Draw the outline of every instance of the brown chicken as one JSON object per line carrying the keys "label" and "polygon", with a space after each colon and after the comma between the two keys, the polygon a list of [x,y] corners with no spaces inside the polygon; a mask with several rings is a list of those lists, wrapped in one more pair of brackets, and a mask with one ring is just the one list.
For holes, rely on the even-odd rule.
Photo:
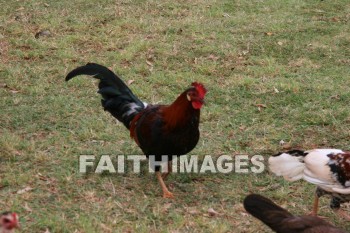
{"label": "brown chicken", "polygon": [[260,220],[268,226],[274,231],[278,233],[346,233],[346,231],[339,229],[327,222],[320,218],[316,216],[295,216],[290,213],[270,200],[260,195],[256,194],[249,194],[244,200],[244,207],[249,213],[255,217]]}
{"label": "brown chicken", "polygon": [[12,233],[17,228],[19,228],[19,219],[17,214],[15,213],[8,212],[4,212],[0,214],[0,233]]}
{"label": "brown chicken", "polygon": [[[168,172],[171,172],[171,161],[173,155],[178,156],[188,153],[195,147],[199,139],[199,132],[200,110],[204,102],[204,98],[207,91],[202,84],[195,82],[187,89],[170,105],[148,105],[137,98],[120,78],[106,67],[92,63],[88,63],[87,65],[76,68],[67,75],[66,81],[78,75],[90,75],[99,80],[99,92],[102,96],[102,105],[105,111],[109,112],[126,126],[130,130],[130,134],[146,156],[155,156],[155,161],[161,161],[163,155],[168,156]],[[156,175],[163,191],[163,198],[173,198],[173,194],[167,188],[163,180],[168,173],[165,173],[163,177],[160,172],[160,166],[155,166]]]}

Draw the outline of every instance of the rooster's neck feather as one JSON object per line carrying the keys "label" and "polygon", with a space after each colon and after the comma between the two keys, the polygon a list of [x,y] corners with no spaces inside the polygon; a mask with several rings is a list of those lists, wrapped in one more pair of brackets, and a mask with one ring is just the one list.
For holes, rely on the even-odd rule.
{"label": "rooster's neck feather", "polygon": [[171,105],[167,106],[164,106],[163,110],[163,114],[164,118],[166,121],[166,125],[170,128],[183,126],[187,124],[194,117],[199,119],[200,111],[199,109],[194,109],[191,102],[187,100],[187,91],[184,91]]}

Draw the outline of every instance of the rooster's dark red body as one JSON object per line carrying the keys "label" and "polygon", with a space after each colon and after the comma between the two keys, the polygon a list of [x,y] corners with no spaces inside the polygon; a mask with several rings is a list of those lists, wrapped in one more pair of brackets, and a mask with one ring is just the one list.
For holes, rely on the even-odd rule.
{"label": "rooster's dark red body", "polygon": [[199,109],[194,109],[186,98],[183,92],[173,104],[169,106],[159,105],[149,106],[143,111],[138,114],[131,123],[130,133],[142,150],[146,156],[152,155],[156,155],[156,161],[160,161],[162,155],[169,155],[169,160],[171,160],[172,155],[183,155],[191,151],[196,145],[199,139],[199,127],[200,113]]}

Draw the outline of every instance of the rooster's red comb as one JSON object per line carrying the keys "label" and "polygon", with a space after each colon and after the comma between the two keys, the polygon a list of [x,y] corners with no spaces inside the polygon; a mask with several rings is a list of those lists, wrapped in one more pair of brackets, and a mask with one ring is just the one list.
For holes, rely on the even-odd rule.
{"label": "rooster's red comb", "polygon": [[190,85],[196,88],[194,89],[196,89],[198,93],[201,98],[205,98],[204,97],[207,91],[203,84],[196,82],[194,82]]}

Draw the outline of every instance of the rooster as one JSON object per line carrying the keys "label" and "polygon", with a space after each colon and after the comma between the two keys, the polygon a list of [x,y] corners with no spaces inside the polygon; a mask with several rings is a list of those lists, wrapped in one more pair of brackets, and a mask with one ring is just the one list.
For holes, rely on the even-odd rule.
{"label": "rooster", "polygon": [[346,233],[346,232],[333,226],[331,224],[316,216],[295,216],[290,213],[270,200],[260,195],[256,194],[249,194],[244,200],[244,209],[252,215],[260,220],[268,226],[274,231],[278,233]]}
{"label": "rooster", "polygon": [[0,233],[10,233],[14,232],[14,229],[19,228],[19,219],[17,214],[15,213],[8,212],[4,212],[0,214]]}
{"label": "rooster", "polygon": [[337,149],[316,149],[307,151],[294,150],[283,153],[280,153],[269,158],[269,169],[278,176],[282,176],[289,181],[295,181],[300,179],[304,179],[310,183],[317,185],[313,209],[311,213],[313,215],[317,215],[319,198],[324,195],[330,195],[331,199],[330,206],[332,210],[345,219],[350,220],[350,216],[344,211],[339,208],[341,204],[350,201],[350,153]]}
{"label": "rooster", "polygon": [[168,156],[168,171],[162,175],[160,172],[160,166],[155,166],[156,176],[161,186],[164,198],[173,198],[174,196],[168,189],[165,184],[163,179],[171,172],[171,163],[172,155],[180,156],[189,152],[195,147],[198,142],[200,134],[199,130],[200,110],[204,102],[204,98],[207,91],[203,85],[197,82],[192,83],[191,87],[187,89],[170,105],[148,105],[139,100],[119,77],[107,68],[101,65],[93,63],[88,63],[87,65],[79,67],[71,71],[66,77],[67,81],[78,75],[90,75],[99,80],[99,92],[102,96],[102,105],[105,111],[109,112],[117,119],[124,124],[126,128],[130,131],[130,135],[148,158],[151,155],[155,156],[155,161],[158,162],[162,160],[162,156]]}

